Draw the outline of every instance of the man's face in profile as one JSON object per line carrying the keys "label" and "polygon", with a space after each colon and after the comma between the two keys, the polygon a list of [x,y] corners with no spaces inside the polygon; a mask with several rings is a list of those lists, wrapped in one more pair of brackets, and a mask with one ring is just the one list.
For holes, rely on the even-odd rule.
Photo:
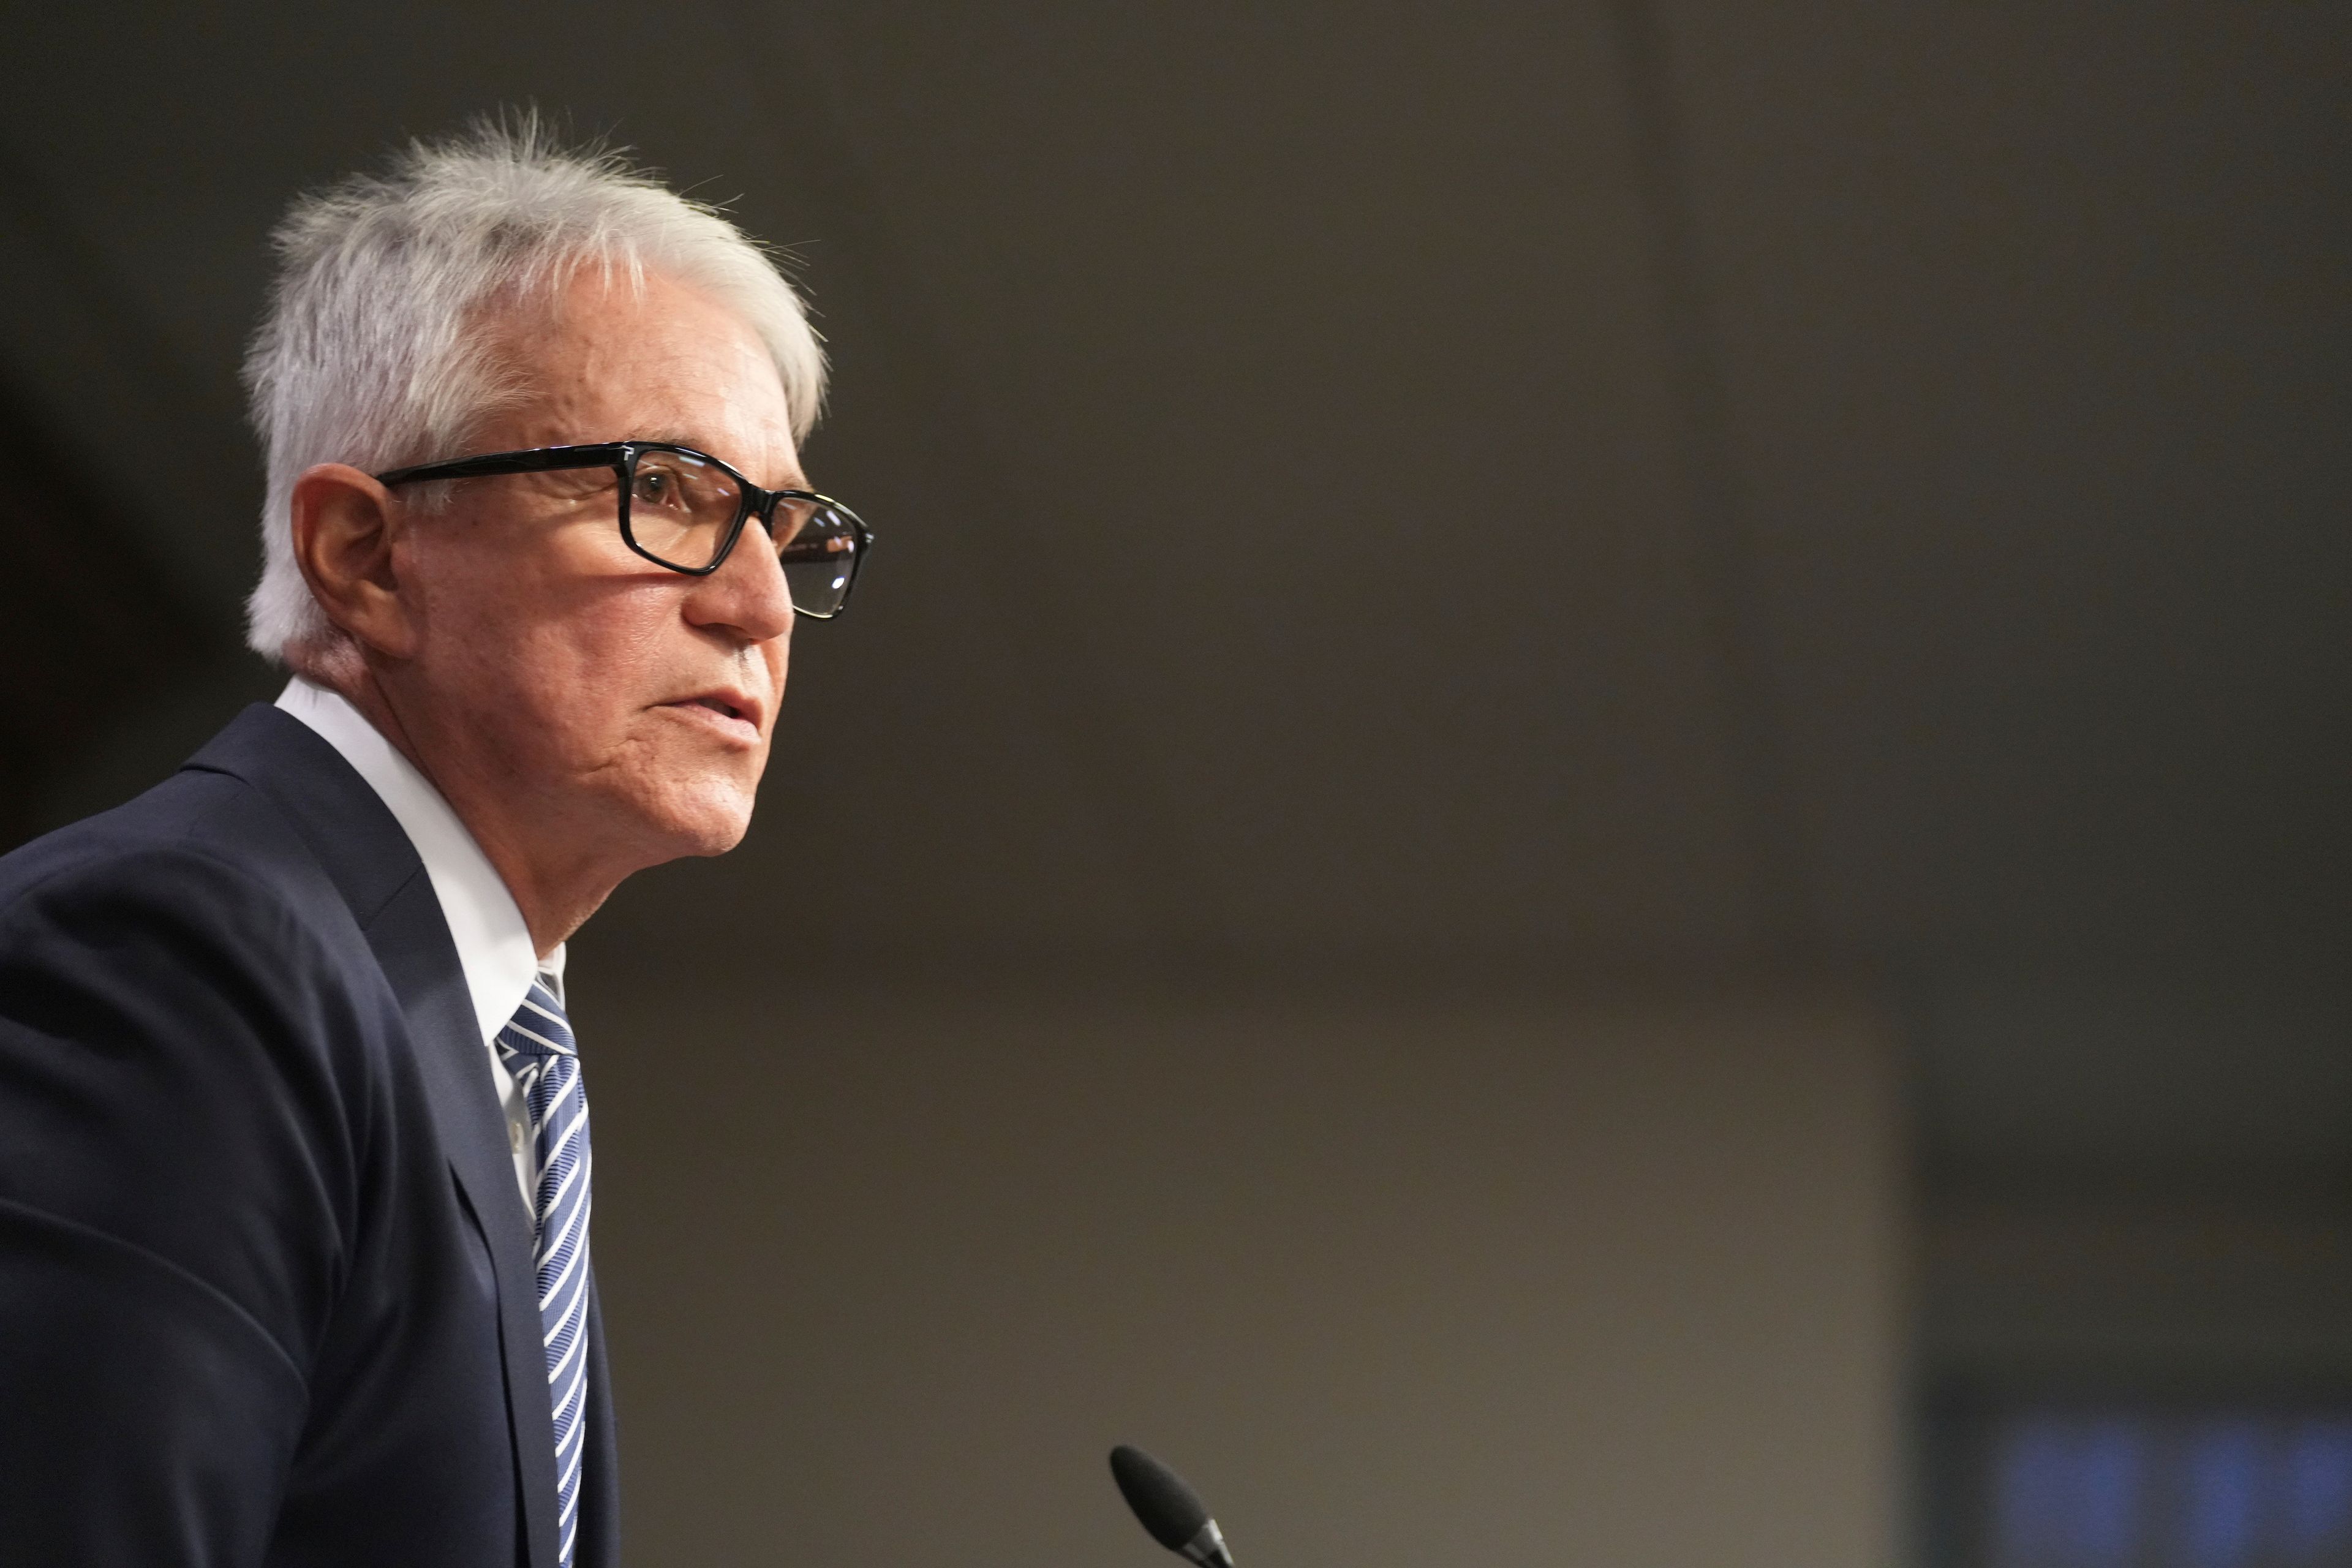
{"label": "man's face in profile", "polygon": [[[668,571],[631,552],[617,529],[615,479],[608,470],[583,470],[459,481],[443,510],[419,510],[394,546],[396,571],[419,590],[424,635],[408,674],[432,696],[430,723],[463,743],[436,750],[441,765],[477,771],[470,783],[530,813],[543,842],[578,844],[581,858],[608,859],[620,848],[639,864],[726,851],[746,831],[785,679],[793,613],[782,571],[754,522],[721,566],[705,578]],[[518,385],[509,405],[475,428],[464,449],[483,453],[635,438],[678,442],[719,458],[766,488],[803,487],[782,384],[767,348],[746,322],[698,290],[652,273],[638,290],[590,267],[547,305],[513,310],[486,323]]]}

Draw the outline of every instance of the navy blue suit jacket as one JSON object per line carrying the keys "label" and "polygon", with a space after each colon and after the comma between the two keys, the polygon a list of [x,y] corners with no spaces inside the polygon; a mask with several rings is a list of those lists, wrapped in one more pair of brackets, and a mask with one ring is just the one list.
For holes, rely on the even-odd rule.
{"label": "navy blue suit jacket", "polygon": [[[398,1564],[405,1568],[555,1568],[558,1536],[551,1419],[528,1216],[457,953],[420,859],[386,806],[327,742],[283,711],[254,706],[157,789],[0,858],[0,1563],[165,1565]],[[614,1443],[601,1321],[592,1297],[587,1434],[576,1563],[604,1568],[617,1551]]]}

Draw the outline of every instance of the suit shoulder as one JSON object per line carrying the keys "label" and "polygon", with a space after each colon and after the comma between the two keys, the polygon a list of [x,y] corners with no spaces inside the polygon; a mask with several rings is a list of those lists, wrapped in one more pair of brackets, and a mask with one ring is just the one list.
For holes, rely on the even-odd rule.
{"label": "suit shoulder", "polygon": [[332,897],[332,885],[309,847],[266,797],[243,781],[217,773],[184,770],[124,805],[67,826],[0,858],[0,921],[32,901],[102,891],[152,905],[191,895],[208,907],[276,904],[289,909]]}
{"label": "suit shoulder", "polygon": [[301,844],[235,778],[184,773],[130,805],[58,831],[0,860],[0,1204],[60,1235],[94,1236],[162,1260],[235,1303],[298,1368],[333,1300],[401,1100],[404,1026],[387,981],[332,885]]}
{"label": "suit shoulder", "polygon": [[187,770],[128,804],[49,834],[0,859],[0,969],[79,967],[121,973],[125,965],[159,983],[170,969],[222,979],[241,972],[268,991],[373,993],[388,1005],[381,971],[349,907],[306,842],[262,794],[232,776]]}
{"label": "suit shoulder", "polygon": [[[184,774],[126,806],[60,830],[0,860],[0,1141],[34,1147],[33,1128],[49,1125],[60,1150],[71,1146],[76,1128],[110,1116],[134,1143],[175,1124],[197,1131],[243,1127],[254,1103],[304,1107],[298,1121],[340,1124],[376,1102],[405,1028],[395,996],[364,937],[314,857],[234,779]],[[8,1185],[39,1184],[19,1162],[17,1167]]]}

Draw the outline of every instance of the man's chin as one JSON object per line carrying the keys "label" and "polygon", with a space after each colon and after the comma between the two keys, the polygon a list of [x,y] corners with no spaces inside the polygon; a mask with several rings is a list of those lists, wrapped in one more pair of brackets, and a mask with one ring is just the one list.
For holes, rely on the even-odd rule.
{"label": "man's chin", "polygon": [[717,857],[725,854],[740,843],[748,828],[748,815],[712,812],[688,814],[671,812],[644,825],[639,865],[648,867],[680,858]]}
{"label": "man's chin", "polygon": [[674,800],[663,824],[664,836],[674,847],[668,858],[708,858],[722,855],[737,847],[748,832],[753,809],[751,795],[729,789],[698,792],[684,800]]}
{"label": "man's chin", "polygon": [[747,815],[730,828],[710,830],[699,837],[692,847],[684,851],[681,858],[712,858],[723,855],[737,847],[748,832],[749,818]]}

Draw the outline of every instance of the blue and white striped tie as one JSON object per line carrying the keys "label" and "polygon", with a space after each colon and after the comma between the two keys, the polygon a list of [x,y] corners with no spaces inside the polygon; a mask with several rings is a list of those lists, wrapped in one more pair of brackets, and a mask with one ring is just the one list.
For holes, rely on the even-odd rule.
{"label": "blue and white striped tie", "polygon": [[501,1059],[522,1091],[530,1112],[539,1174],[535,1195],[537,1285],[552,1407],[558,1479],[560,1563],[565,1568],[573,1563],[583,1442],[592,1161],[586,1098],[579,1069],[575,1040],[561,1003],[542,978],[534,980],[524,1002],[495,1040]]}

